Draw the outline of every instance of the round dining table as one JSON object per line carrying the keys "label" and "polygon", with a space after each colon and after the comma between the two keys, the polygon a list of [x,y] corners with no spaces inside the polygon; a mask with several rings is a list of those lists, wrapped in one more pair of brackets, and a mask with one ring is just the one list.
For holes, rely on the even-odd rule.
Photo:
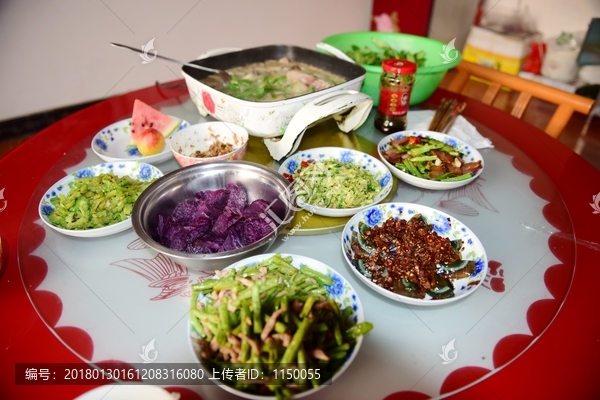
{"label": "round dining table", "polygon": [[[600,329],[595,286],[600,270],[600,172],[573,151],[540,130],[500,110],[461,95],[439,89],[417,109],[434,110],[446,97],[467,103],[463,116],[494,146],[480,150],[486,166],[479,178],[465,187],[448,191],[422,190],[396,180],[391,201],[418,203],[437,208],[461,220],[475,232],[487,251],[488,275],[473,294],[454,303],[432,308],[409,305],[380,296],[357,279],[343,259],[340,243],[340,226],[305,227],[279,241],[271,251],[305,255],[324,262],[340,272],[356,290],[364,306],[365,319],[374,323],[354,361],[338,380],[308,398],[381,399],[389,400],[439,398],[464,399],[568,398],[585,399],[600,398]],[[42,224],[37,208],[44,193],[51,185],[75,170],[103,162],[91,149],[92,138],[110,124],[130,117],[135,99],[194,124],[211,118],[199,114],[183,81],[173,81],[106,99],[75,113],[41,131],[0,160],[0,230],[2,262],[0,268],[0,399],[75,399],[99,387],[98,382],[32,379],[23,376],[24,370],[65,366],[97,366],[143,361],[143,346],[156,337],[156,348],[165,363],[194,362],[187,344],[186,305],[189,299],[188,283],[207,276],[198,276],[177,265],[168,266],[184,278],[185,285],[169,292],[147,273],[151,251],[141,247],[132,229],[104,238],[73,238],[57,233]],[[300,148],[318,145],[352,146],[377,156],[377,143],[384,136],[373,128],[374,109],[365,123],[356,132],[340,133],[330,119],[308,129]],[[160,386],[184,399],[231,398],[229,393],[213,385],[178,385],[172,382]],[[259,138],[251,138],[246,159],[275,167]],[[172,159],[157,165],[164,173],[179,167]],[[170,318],[174,311],[183,310],[183,317]]]}

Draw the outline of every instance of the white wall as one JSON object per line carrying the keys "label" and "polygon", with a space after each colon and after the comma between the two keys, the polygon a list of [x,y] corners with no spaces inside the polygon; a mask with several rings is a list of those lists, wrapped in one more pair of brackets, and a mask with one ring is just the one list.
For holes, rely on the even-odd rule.
{"label": "white wall", "polygon": [[[158,60],[144,66],[137,55],[108,46],[110,41],[139,47],[155,37],[154,47],[160,54],[190,61],[205,51],[221,47],[251,47],[277,43],[297,45],[310,48],[323,37],[340,32],[369,29],[373,0],[86,0],[0,0],[0,121],[42,111],[108,97],[161,82],[170,81],[181,77],[179,66]],[[592,16],[600,17],[600,0],[487,0],[486,9],[507,10],[528,6],[540,31],[547,36],[555,36],[563,30],[585,31]],[[437,0],[436,10],[441,11],[433,17],[432,36],[457,37],[466,32],[453,30],[460,26],[468,30],[469,24],[461,15],[447,15],[448,4],[467,4],[466,19],[470,18],[472,0]],[[446,24],[435,24],[436,15],[442,19]]]}
{"label": "white wall", "polygon": [[600,0],[486,0],[484,8],[486,13],[500,13],[507,14],[515,10],[519,10],[519,15],[523,15],[526,9],[527,10],[539,32],[547,39],[558,36],[563,31],[574,33],[587,31],[589,23],[593,17],[600,18]]}
{"label": "white wall", "polygon": [[108,97],[161,82],[171,81],[181,77],[179,65],[157,60],[143,66],[139,55],[109,46],[109,41],[139,47],[155,37],[154,47],[159,54],[188,61],[211,49],[226,47],[246,48],[271,44],[287,44],[313,48],[320,39],[335,33],[369,29],[372,6],[371,0],[89,0],[0,0],[0,121],[42,111]]}
{"label": "white wall", "polygon": [[441,41],[446,44],[455,38],[455,48],[462,50],[474,20],[476,10],[479,0],[436,0],[431,15],[430,27],[429,25],[428,36]]}

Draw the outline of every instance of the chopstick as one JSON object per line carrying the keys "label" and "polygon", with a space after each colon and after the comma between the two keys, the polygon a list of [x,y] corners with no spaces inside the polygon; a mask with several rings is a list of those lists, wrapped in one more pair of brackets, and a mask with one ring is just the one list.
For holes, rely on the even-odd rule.
{"label": "chopstick", "polygon": [[466,106],[466,103],[462,103],[458,104],[455,109],[454,109],[450,118],[448,122],[443,131],[443,133],[448,133],[452,127],[458,115],[462,113]]}
{"label": "chopstick", "polygon": [[455,99],[446,99],[444,98],[435,113],[429,126],[429,130],[439,132],[448,133],[458,115],[467,107],[465,102],[460,103]]}

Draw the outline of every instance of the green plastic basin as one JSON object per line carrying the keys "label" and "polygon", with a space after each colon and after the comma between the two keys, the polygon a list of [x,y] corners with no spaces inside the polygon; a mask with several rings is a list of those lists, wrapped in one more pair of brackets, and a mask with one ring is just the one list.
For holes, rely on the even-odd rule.
{"label": "green plastic basin", "polygon": [[[440,84],[448,70],[457,65],[461,59],[461,55],[459,51],[438,40],[407,34],[370,31],[352,32],[336,34],[325,38],[322,42],[329,44],[345,52],[351,50],[353,44],[362,49],[366,47],[377,52],[378,47],[372,42],[373,38],[386,42],[396,50],[402,50],[414,53],[421,51],[425,53],[425,65],[417,69],[416,80],[411,93],[410,105],[416,105],[428,99]],[[361,92],[373,97],[374,105],[378,105],[379,101],[381,66],[373,66],[361,64],[367,71],[361,88]],[[326,52],[319,49],[317,51]]]}

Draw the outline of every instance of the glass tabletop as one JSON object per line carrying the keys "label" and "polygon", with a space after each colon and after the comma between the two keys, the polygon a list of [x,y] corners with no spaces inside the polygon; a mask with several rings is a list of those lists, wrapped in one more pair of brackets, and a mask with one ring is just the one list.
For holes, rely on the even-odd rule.
{"label": "glass tabletop", "polygon": [[[278,239],[270,251],[310,256],[334,268],[355,288],[364,306],[366,319],[374,324],[353,364],[337,381],[314,397],[364,398],[367,392],[370,398],[397,398],[415,392],[436,396],[462,390],[470,384],[487,376],[518,357],[551,323],[567,293],[569,280],[548,279],[551,275],[572,276],[573,259],[558,259],[553,252],[555,246],[574,246],[567,211],[555,187],[542,170],[521,151],[497,133],[472,120],[481,133],[492,140],[494,148],[480,150],[485,160],[485,169],[479,179],[464,187],[447,191],[423,190],[398,181],[389,201],[417,203],[444,211],[467,225],[483,242],[489,262],[489,272],[482,285],[475,293],[455,303],[434,307],[413,306],[392,301],[374,292],[356,278],[343,259],[339,229],[346,221],[317,221],[303,232]],[[90,131],[88,136],[65,154],[64,161],[54,166],[41,181],[31,199],[19,235],[19,268],[31,301],[43,320],[62,342],[84,361],[95,364],[110,361],[139,364],[143,346],[153,341],[160,363],[193,363],[193,357],[187,341],[187,315],[191,284],[210,276],[211,272],[195,273],[153,253],[140,242],[132,229],[102,238],[78,238],[65,236],[47,228],[40,221],[37,210],[42,194],[65,174],[102,162],[90,149],[90,142],[96,131]],[[354,133],[344,134],[329,120],[309,129],[302,141],[301,149],[327,145],[355,148],[370,154],[376,154],[376,143],[384,136],[373,128],[373,111],[365,124]],[[202,120],[191,101],[185,98],[178,104],[154,104],[162,111],[194,123]],[[276,168],[260,140],[253,138],[248,147],[246,159]],[[226,398],[230,395],[209,384],[192,387],[206,398]],[[179,167],[172,159],[156,166],[166,173]],[[451,342],[455,358],[450,363],[444,350]],[[562,242],[555,243],[555,226],[561,226]]]}

